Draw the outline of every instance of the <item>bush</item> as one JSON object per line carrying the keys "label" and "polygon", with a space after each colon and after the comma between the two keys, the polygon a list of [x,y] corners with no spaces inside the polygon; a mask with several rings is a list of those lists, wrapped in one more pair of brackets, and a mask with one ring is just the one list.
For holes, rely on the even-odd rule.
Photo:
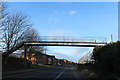
{"label": "bush", "polygon": [[[13,56],[9,56],[7,59],[7,63],[4,65],[2,65],[3,69],[2,67],[3,71],[14,70],[24,69],[25,68],[24,63],[24,59],[15,57]],[[26,68],[31,68],[31,62],[27,60],[27,63]]]}
{"label": "bush", "polygon": [[99,76],[105,78],[105,77],[109,78],[113,78],[120,77],[120,52],[118,51],[120,48],[120,42],[118,41],[119,42],[111,43],[107,44],[107,45],[102,47],[98,47],[94,48],[93,52],[93,56],[92,57],[95,61],[95,66],[98,72],[98,75],[101,75]]}

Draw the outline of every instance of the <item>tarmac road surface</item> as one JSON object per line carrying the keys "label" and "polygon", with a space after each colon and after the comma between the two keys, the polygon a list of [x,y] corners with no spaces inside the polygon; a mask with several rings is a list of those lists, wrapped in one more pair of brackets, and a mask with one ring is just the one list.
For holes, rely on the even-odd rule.
{"label": "tarmac road surface", "polygon": [[19,74],[10,75],[9,77],[9,75],[4,77],[3,80],[5,79],[16,80],[24,80],[22,79],[28,80],[32,80],[30,79],[35,80],[86,80],[84,76],[83,78],[83,73],[78,71],[76,67],[74,66],[56,66],[54,67],[47,67],[37,68],[37,70],[32,72],[30,72]]}

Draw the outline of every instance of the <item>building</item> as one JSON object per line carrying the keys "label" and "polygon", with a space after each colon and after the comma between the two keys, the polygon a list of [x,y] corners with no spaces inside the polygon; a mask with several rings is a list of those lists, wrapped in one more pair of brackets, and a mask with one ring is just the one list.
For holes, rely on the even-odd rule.
{"label": "building", "polygon": [[47,57],[47,64],[52,65],[54,65],[55,61],[55,56],[51,55],[46,55]]}
{"label": "building", "polygon": [[65,59],[58,59],[57,62],[58,65],[68,65],[69,63],[69,61]]}
{"label": "building", "polygon": [[[33,65],[34,64],[45,65],[45,64],[52,65],[53,65],[55,61],[53,60],[55,60],[55,56],[42,53],[38,52],[37,52],[35,53],[34,53],[30,56],[28,56],[27,54],[26,59],[31,61]],[[24,55],[22,55],[22,58],[24,58]]]}
{"label": "building", "polygon": [[[55,56],[54,55],[50,55],[39,52],[35,52],[37,53],[33,53],[30,57],[27,53],[26,58],[27,60],[31,61],[32,64],[45,65],[69,65],[76,64],[74,62],[66,60],[67,59],[59,59],[55,58]],[[22,55],[22,58],[24,58],[24,55]]]}

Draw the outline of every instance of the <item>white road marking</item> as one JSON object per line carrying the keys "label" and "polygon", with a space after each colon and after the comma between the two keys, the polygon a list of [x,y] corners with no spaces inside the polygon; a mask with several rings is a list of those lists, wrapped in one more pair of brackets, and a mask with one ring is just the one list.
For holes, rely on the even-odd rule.
{"label": "white road marking", "polygon": [[64,72],[67,68],[57,76],[54,80],[57,80]]}

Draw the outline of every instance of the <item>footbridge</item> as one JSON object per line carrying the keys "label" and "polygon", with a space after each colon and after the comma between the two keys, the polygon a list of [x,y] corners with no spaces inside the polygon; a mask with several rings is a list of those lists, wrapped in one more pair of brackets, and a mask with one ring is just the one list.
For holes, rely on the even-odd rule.
{"label": "footbridge", "polygon": [[[81,47],[90,47],[105,46],[103,45],[107,44],[107,42],[106,38],[100,37],[72,37],[58,36],[42,36],[41,35],[40,40],[34,41],[23,41],[25,40],[22,41],[18,44],[10,49],[9,53],[11,54],[13,52],[24,46],[66,46]],[[6,51],[5,53],[7,53]]]}
{"label": "footbridge", "polygon": [[107,42],[106,38],[100,37],[71,37],[57,36],[43,36],[42,35],[41,40],[37,41],[28,41],[24,43],[24,45],[29,46],[71,46],[86,47],[93,47],[100,46],[104,46]]}

